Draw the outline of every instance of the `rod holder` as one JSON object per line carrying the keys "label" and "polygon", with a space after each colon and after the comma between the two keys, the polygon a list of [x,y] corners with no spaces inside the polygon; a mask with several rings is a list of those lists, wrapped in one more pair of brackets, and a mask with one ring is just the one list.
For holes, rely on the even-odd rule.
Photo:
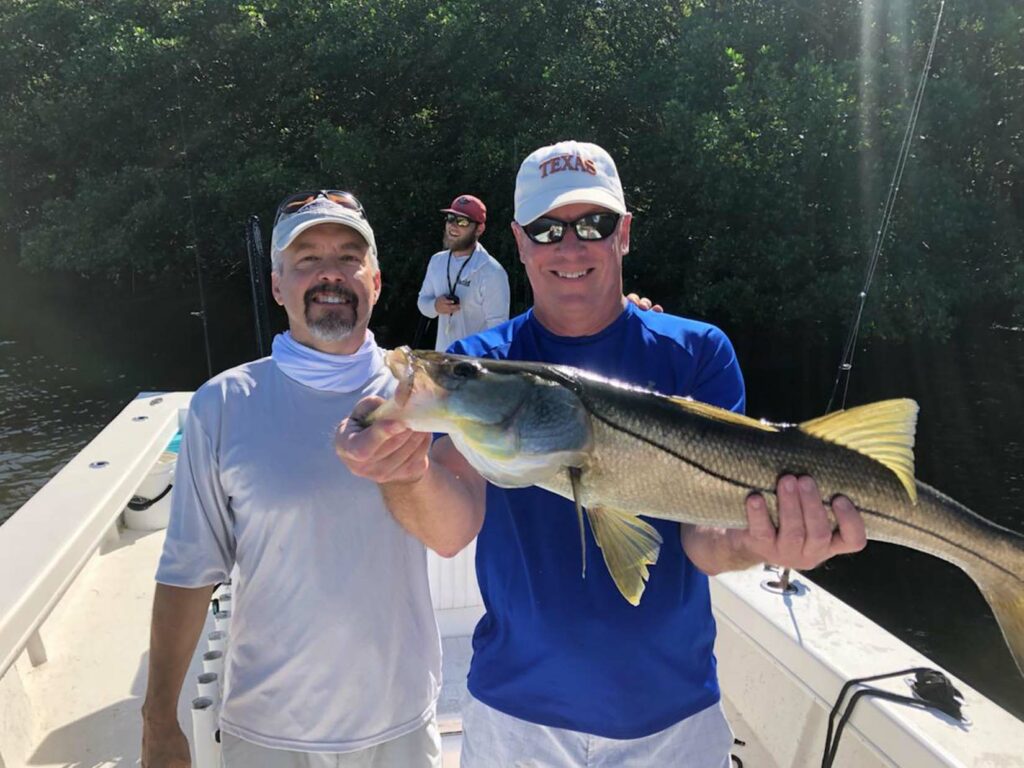
{"label": "rod holder", "polygon": [[217,737],[218,713],[213,701],[208,697],[201,696],[192,700],[193,744],[196,760],[194,768],[218,768],[221,764],[221,747]]}
{"label": "rod holder", "polygon": [[215,673],[219,676],[222,676],[224,672],[224,665],[223,652],[219,651],[208,651],[203,654],[202,660],[204,672],[210,672]]}
{"label": "rod holder", "polygon": [[226,632],[230,630],[231,611],[219,611],[214,614],[214,623],[216,630]]}
{"label": "rod holder", "polygon": [[197,676],[197,684],[198,694],[200,698],[209,698],[213,703],[213,708],[218,711],[221,703],[220,676],[215,672],[204,672]]}
{"label": "rod holder", "polygon": [[226,650],[227,640],[227,633],[222,630],[215,630],[208,633],[207,638],[208,646],[208,650],[213,651],[219,651],[223,652]]}

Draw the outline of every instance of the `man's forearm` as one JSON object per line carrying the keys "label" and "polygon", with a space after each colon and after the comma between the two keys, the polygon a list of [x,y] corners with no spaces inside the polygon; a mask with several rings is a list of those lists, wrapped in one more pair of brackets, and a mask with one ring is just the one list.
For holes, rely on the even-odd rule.
{"label": "man's forearm", "polygon": [[700,570],[708,575],[714,575],[730,571],[745,570],[761,563],[762,559],[736,544],[725,529],[682,524],[681,529],[682,545],[687,556]]}
{"label": "man's forearm", "polygon": [[435,306],[437,296],[431,295],[422,291],[418,296],[417,305],[419,312],[427,318],[436,318],[439,314]]}
{"label": "man's forearm", "polygon": [[206,612],[213,590],[213,585],[193,589],[157,584],[153,608],[147,690],[143,710],[144,719],[155,723],[171,721],[176,722],[178,701],[184,679],[205,621]]}
{"label": "man's forearm", "polygon": [[421,479],[413,483],[385,483],[380,486],[386,504],[395,518],[407,531],[443,557],[452,557],[468,545],[480,530],[483,520],[486,484],[468,465],[460,468],[457,453],[453,457],[455,466],[448,466],[433,455],[428,470]]}

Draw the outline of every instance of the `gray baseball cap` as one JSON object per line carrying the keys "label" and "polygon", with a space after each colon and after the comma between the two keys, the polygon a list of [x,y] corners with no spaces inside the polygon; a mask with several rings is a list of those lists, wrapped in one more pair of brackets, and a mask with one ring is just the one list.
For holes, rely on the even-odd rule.
{"label": "gray baseball cap", "polygon": [[375,259],[377,252],[374,233],[363,212],[343,206],[324,197],[318,197],[294,212],[281,215],[274,227],[271,240],[272,252],[272,259],[288,248],[301,233],[315,226],[327,223],[341,224],[354,230],[362,236],[369,246]]}

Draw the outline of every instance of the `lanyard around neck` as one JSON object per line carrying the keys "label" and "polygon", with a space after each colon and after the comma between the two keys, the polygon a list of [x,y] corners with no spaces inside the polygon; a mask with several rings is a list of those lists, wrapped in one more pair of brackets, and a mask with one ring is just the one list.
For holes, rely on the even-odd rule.
{"label": "lanyard around neck", "polygon": [[446,279],[448,286],[448,296],[452,296],[455,295],[455,289],[458,285],[463,271],[473,256],[473,251],[468,255],[456,274],[454,285],[451,280],[450,272],[450,268],[452,256],[451,248],[448,252],[446,274]]}

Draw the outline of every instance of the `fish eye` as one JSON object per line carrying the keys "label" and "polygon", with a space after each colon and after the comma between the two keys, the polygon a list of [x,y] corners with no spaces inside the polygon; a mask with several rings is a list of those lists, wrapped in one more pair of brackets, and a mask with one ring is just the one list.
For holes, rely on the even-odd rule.
{"label": "fish eye", "polygon": [[459,362],[454,367],[452,372],[456,377],[463,378],[474,378],[478,372],[477,367],[471,363],[467,362]]}

